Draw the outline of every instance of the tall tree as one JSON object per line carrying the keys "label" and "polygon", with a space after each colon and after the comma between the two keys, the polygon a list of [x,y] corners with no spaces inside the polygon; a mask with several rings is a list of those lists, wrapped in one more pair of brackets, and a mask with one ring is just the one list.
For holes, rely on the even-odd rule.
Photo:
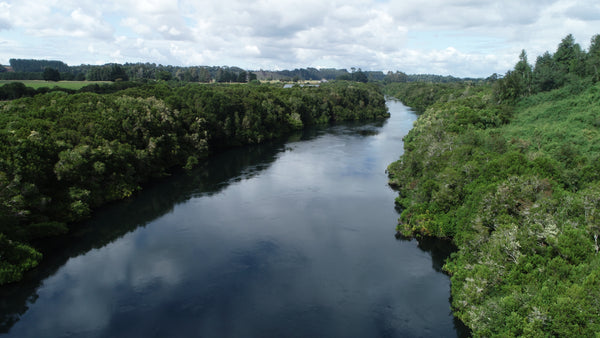
{"label": "tall tree", "polygon": [[496,81],[493,86],[495,95],[499,102],[510,101],[515,100],[522,96],[531,94],[532,88],[532,82],[533,72],[531,67],[528,62],[525,50],[522,50],[518,61],[513,70],[506,73],[504,77]]}
{"label": "tall tree", "polygon": [[559,87],[564,81],[564,74],[562,74],[554,58],[549,52],[546,52],[542,55],[537,57],[535,67],[533,73],[533,85],[536,92],[552,90]]}
{"label": "tall tree", "polygon": [[589,50],[587,54],[586,63],[586,74],[591,75],[594,81],[600,81],[600,33],[592,37]]}
{"label": "tall tree", "polygon": [[580,45],[576,43],[572,33],[563,38],[556,51],[554,55],[554,59],[560,70],[563,74],[573,73],[577,75],[583,75],[584,65],[584,58],[585,54],[582,50]]}
{"label": "tall tree", "polygon": [[531,94],[532,79],[532,68],[528,61],[526,51],[523,49],[519,57],[519,62],[515,66],[514,72],[520,77],[521,87],[524,92],[522,93],[527,95]]}

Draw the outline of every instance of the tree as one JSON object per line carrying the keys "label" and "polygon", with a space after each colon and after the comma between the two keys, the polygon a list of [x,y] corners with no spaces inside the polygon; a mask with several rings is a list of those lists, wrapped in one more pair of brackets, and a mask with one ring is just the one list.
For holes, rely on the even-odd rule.
{"label": "tree", "polygon": [[387,84],[390,83],[401,82],[399,83],[406,82],[407,82],[408,78],[407,74],[403,72],[397,71],[394,73],[390,71],[389,71],[386,76],[385,76],[383,81]]}
{"label": "tree", "polygon": [[508,101],[513,101],[517,99],[522,96],[525,91],[525,88],[521,76],[518,72],[514,71],[508,71],[505,76],[494,83],[493,87],[493,91],[496,98],[500,103]]}
{"label": "tree", "polygon": [[569,61],[575,58],[575,40],[572,34],[570,34],[563,38],[561,42],[558,46],[556,53],[554,55],[554,60],[558,63],[564,66],[568,66]]}
{"label": "tree", "polygon": [[599,34],[592,37],[589,50],[587,54],[586,63],[586,74],[591,75],[594,81],[600,81],[600,34]]}
{"label": "tree", "polygon": [[345,73],[343,74],[339,75],[335,78],[338,80],[349,81],[352,79],[351,74]]}
{"label": "tree", "polygon": [[572,34],[568,34],[560,43],[554,56],[554,59],[563,74],[572,73],[579,75],[583,75],[584,69],[584,54],[579,44],[575,43],[575,40]]}
{"label": "tree", "polygon": [[21,82],[13,82],[0,86],[0,100],[11,100],[26,96],[32,96],[36,93],[35,89],[26,86]]}
{"label": "tree", "polygon": [[212,79],[209,70],[205,67],[201,67],[198,71],[198,81],[201,82],[206,83],[211,82]]}
{"label": "tree", "polygon": [[247,81],[247,72],[245,71],[243,71],[239,73],[237,77],[237,82],[242,83],[246,83]]}
{"label": "tree", "polygon": [[515,66],[515,73],[520,77],[521,87],[526,92],[521,94],[531,94],[532,76],[532,69],[528,62],[527,57],[525,50],[522,51],[519,57],[519,62]]}
{"label": "tree", "polygon": [[368,82],[368,78],[366,74],[359,68],[358,71],[352,73],[352,79],[353,81],[362,82],[364,83]]}
{"label": "tree", "polygon": [[547,91],[557,88],[564,82],[564,75],[561,73],[555,60],[549,52],[546,52],[542,55],[537,57],[535,66],[533,72],[533,85],[536,92]]}
{"label": "tree", "polygon": [[522,51],[519,57],[519,61],[515,66],[514,70],[507,72],[503,78],[496,81],[493,86],[494,93],[499,102],[512,101],[517,99],[522,96],[531,94],[532,80],[533,73],[531,67],[528,62],[525,50]]}
{"label": "tree", "polygon": [[[180,68],[180,69],[177,70],[175,74],[175,78],[180,81],[184,81],[187,73],[189,79],[190,75],[190,71],[189,69],[185,70]],[[186,82],[190,82],[192,81],[188,81]]]}
{"label": "tree", "polygon": [[170,72],[166,71],[160,71],[156,74],[156,78],[159,80],[167,81],[171,80],[172,76]]}
{"label": "tree", "polygon": [[126,73],[122,66],[118,64],[112,64],[110,70],[110,81],[128,81],[129,77]]}
{"label": "tree", "polygon": [[43,75],[43,79],[46,81],[52,81],[57,82],[55,81],[60,81],[61,77],[59,72],[58,70],[53,68],[48,67],[44,69]]}

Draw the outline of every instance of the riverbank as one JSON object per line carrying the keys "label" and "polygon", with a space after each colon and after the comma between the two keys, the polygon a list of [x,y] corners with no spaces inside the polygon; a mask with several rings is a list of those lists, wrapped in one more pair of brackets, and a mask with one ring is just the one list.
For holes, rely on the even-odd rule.
{"label": "riverbank", "polygon": [[0,119],[0,202],[0,240],[2,251],[0,262],[0,284],[19,280],[23,272],[37,265],[42,256],[30,244],[45,238],[64,234],[72,223],[88,217],[94,209],[108,202],[127,198],[138,192],[147,181],[167,175],[174,168],[190,169],[202,162],[207,155],[225,148],[248,144],[255,144],[281,137],[306,126],[349,120],[388,118],[383,95],[378,86],[349,82],[326,83],[317,88],[295,88],[285,89],[275,86],[254,85],[238,86],[198,85],[170,86],[165,83],[132,86],[124,90],[107,94],[54,92],[0,103],[3,113]]}
{"label": "riverbank", "polygon": [[478,336],[513,336],[545,334],[560,336],[592,336],[600,330],[600,306],[596,303],[600,296],[600,257],[596,240],[600,232],[600,166],[600,142],[599,119],[600,85],[582,79],[559,89],[525,97],[509,105],[498,105],[491,85],[474,86],[467,84],[455,87],[451,97],[430,105],[423,113],[405,139],[405,153],[388,167],[390,183],[400,191],[396,201],[402,210],[397,231],[405,236],[432,236],[452,239],[459,249],[443,267],[451,275],[453,312]]}

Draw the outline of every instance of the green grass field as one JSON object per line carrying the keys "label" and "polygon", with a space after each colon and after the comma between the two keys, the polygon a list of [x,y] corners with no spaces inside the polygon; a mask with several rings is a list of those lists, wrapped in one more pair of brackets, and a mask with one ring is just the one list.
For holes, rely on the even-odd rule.
{"label": "green grass field", "polygon": [[20,82],[24,84],[29,87],[36,89],[43,87],[53,88],[54,87],[59,87],[69,89],[77,90],[85,86],[92,84],[112,83],[108,81],[63,81],[55,82],[39,80],[0,80],[0,86],[9,83],[16,82]]}

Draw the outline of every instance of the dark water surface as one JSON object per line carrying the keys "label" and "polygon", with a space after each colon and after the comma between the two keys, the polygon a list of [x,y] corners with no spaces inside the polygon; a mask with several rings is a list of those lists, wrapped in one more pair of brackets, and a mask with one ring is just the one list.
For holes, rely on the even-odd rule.
{"label": "dark water surface", "polygon": [[0,331],[14,337],[415,337],[453,337],[458,335],[449,304],[449,278],[439,270],[448,252],[448,246],[438,241],[399,241],[394,238],[394,229],[398,215],[394,208],[395,193],[387,185],[386,166],[402,154],[402,139],[417,117],[399,102],[388,101],[391,118],[383,123],[341,125],[312,131],[293,137],[288,142],[233,150],[212,158],[203,166],[188,174],[182,173],[151,186],[131,200],[114,204],[99,211],[67,239],[52,244],[43,265],[28,275],[25,282],[0,289]]}

